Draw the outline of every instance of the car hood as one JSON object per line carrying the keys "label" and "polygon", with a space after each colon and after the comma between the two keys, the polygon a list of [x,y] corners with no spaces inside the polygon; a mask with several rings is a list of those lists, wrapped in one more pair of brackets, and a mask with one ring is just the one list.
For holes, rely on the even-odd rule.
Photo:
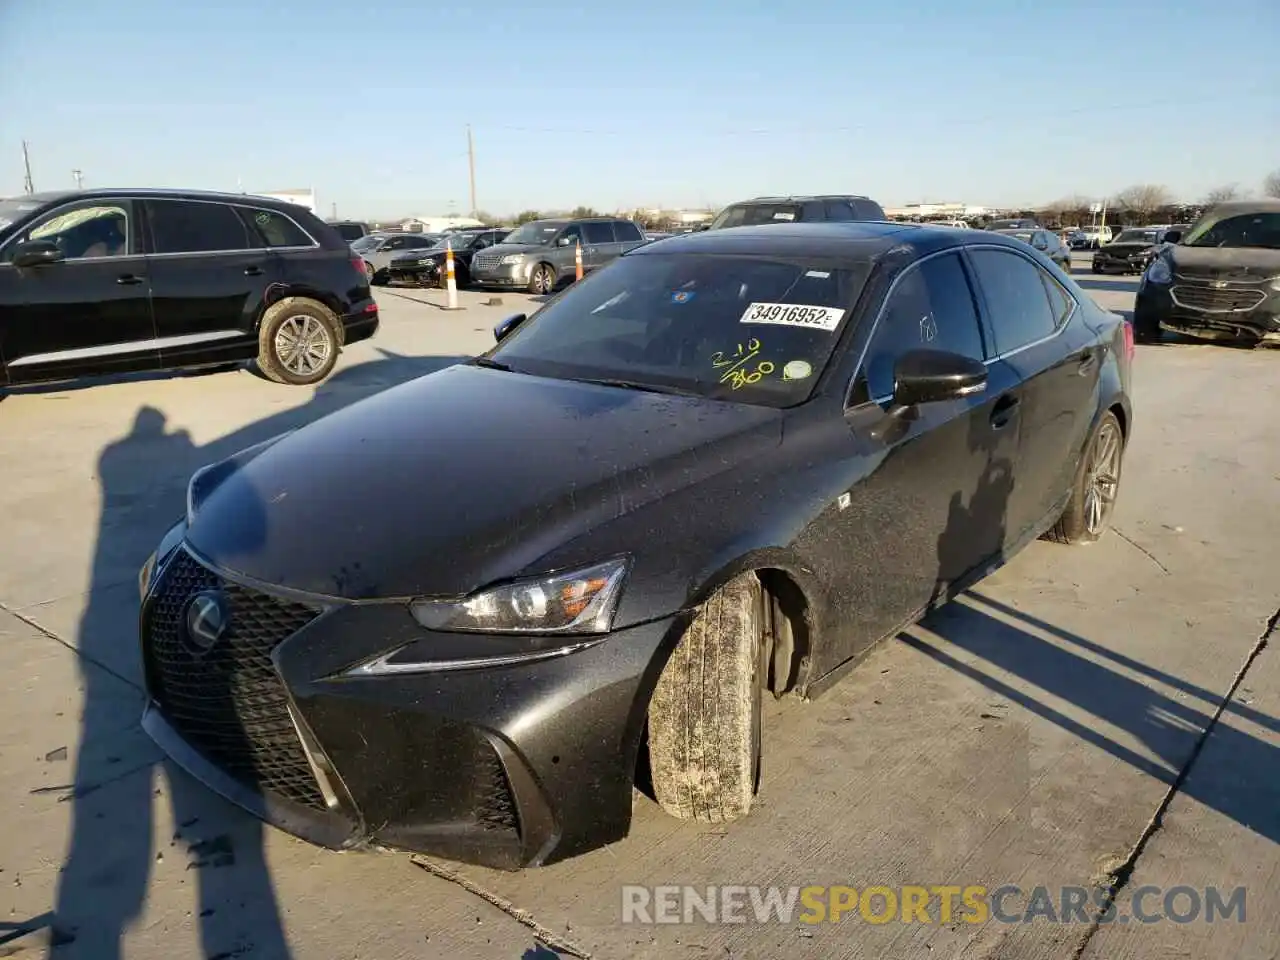
{"label": "car hood", "polygon": [[1280,250],[1253,248],[1194,247],[1173,245],[1168,250],[1176,272],[1182,276],[1207,279],[1260,280],[1280,276]]}
{"label": "car hood", "polygon": [[512,244],[503,243],[490,246],[485,253],[501,256],[557,249],[548,244]]}
{"label": "car hood", "polygon": [[[464,595],[492,582],[519,574],[559,545],[666,495],[731,470],[781,442],[781,412],[770,408],[562,381],[459,365],[382,392],[286,436],[231,473],[204,497],[189,525],[187,540],[198,553],[227,572],[310,593],[353,599]],[[602,559],[635,545],[602,542]]]}
{"label": "car hood", "polygon": [[442,248],[422,248],[424,249],[395,254],[391,259],[391,263],[400,262],[414,262],[426,258],[444,257],[446,251]]}

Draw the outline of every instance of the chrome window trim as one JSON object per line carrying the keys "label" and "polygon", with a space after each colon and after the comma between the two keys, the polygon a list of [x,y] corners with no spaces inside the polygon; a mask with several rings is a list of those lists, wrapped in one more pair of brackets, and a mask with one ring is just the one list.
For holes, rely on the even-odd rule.
{"label": "chrome window trim", "polygon": [[[989,368],[992,364],[1048,342],[1062,334],[1080,307],[1080,302],[1071,291],[1032,257],[1014,247],[1001,244],[981,243],[960,244],[927,254],[911,263],[895,277],[884,297],[872,324],[844,394],[843,407],[848,408],[858,376],[863,372],[866,357],[884,314],[900,282],[909,274],[921,265],[935,258],[950,254],[957,254],[963,258],[966,251],[975,250],[995,250],[1009,253],[1025,260],[1042,273],[1047,273],[1066,295],[1072,304],[1070,309],[1049,335],[1013,349],[983,360],[983,365]],[[876,397],[857,405],[862,407],[869,403],[880,404],[892,399],[891,395]],[[980,282],[977,277],[975,266],[966,263],[966,270],[973,275],[970,279],[971,284]],[[981,297],[982,293],[980,286],[973,291]],[[982,309],[979,313],[980,325]],[[985,298],[982,304],[985,308]]]}

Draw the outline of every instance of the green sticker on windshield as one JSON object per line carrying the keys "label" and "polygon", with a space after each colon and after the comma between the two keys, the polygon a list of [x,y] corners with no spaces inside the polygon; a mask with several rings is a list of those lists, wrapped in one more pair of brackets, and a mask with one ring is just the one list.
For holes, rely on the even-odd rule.
{"label": "green sticker on windshield", "polygon": [[812,367],[809,362],[802,360],[794,360],[787,363],[783,368],[783,374],[782,379],[785,381],[801,380],[806,379],[812,375]]}

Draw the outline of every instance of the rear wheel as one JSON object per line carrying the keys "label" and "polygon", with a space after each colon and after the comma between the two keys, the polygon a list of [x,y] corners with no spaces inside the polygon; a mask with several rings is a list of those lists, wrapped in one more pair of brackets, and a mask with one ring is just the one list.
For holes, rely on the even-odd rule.
{"label": "rear wheel", "polygon": [[1112,411],[1103,414],[1085,450],[1067,507],[1048,537],[1060,543],[1077,544],[1096,542],[1109,527],[1118,492],[1124,451],[1124,437],[1119,421]]}
{"label": "rear wheel", "polygon": [[763,590],[756,574],[749,571],[726,584],[699,609],[659,677],[648,711],[650,764],[655,797],[668,815],[706,823],[730,822],[749,813],[759,776],[763,672]]}
{"label": "rear wheel", "polygon": [[321,303],[305,298],[291,297],[278,302],[268,309],[260,324],[258,366],[265,377],[276,382],[294,385],[307,385],[316,383],[327,377],[336,363],[341,341],[337,317]]}

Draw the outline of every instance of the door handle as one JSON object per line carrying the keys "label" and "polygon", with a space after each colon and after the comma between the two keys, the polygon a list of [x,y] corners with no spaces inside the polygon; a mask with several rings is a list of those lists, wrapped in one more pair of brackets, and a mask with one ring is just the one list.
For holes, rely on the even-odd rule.
{"label": "door handle", "polygon": [[260,266],[253,265],[245,268],[244,275],[249,276],[254,276],[254,277],[263,275],[264,271]]}
{"label": "door handle", "polygon": [[990,415],[990,423],[993,429],[1001,429],[1009,425],[1017,415],[1020,402],[1018,397],[1006,394],[998,400],[994,406]]}
{"label": "door handle", "polygon": [[143,282],[143,278],[132,274],[125,274],[117,277],[117,283],[121,285],[135,285]]}

